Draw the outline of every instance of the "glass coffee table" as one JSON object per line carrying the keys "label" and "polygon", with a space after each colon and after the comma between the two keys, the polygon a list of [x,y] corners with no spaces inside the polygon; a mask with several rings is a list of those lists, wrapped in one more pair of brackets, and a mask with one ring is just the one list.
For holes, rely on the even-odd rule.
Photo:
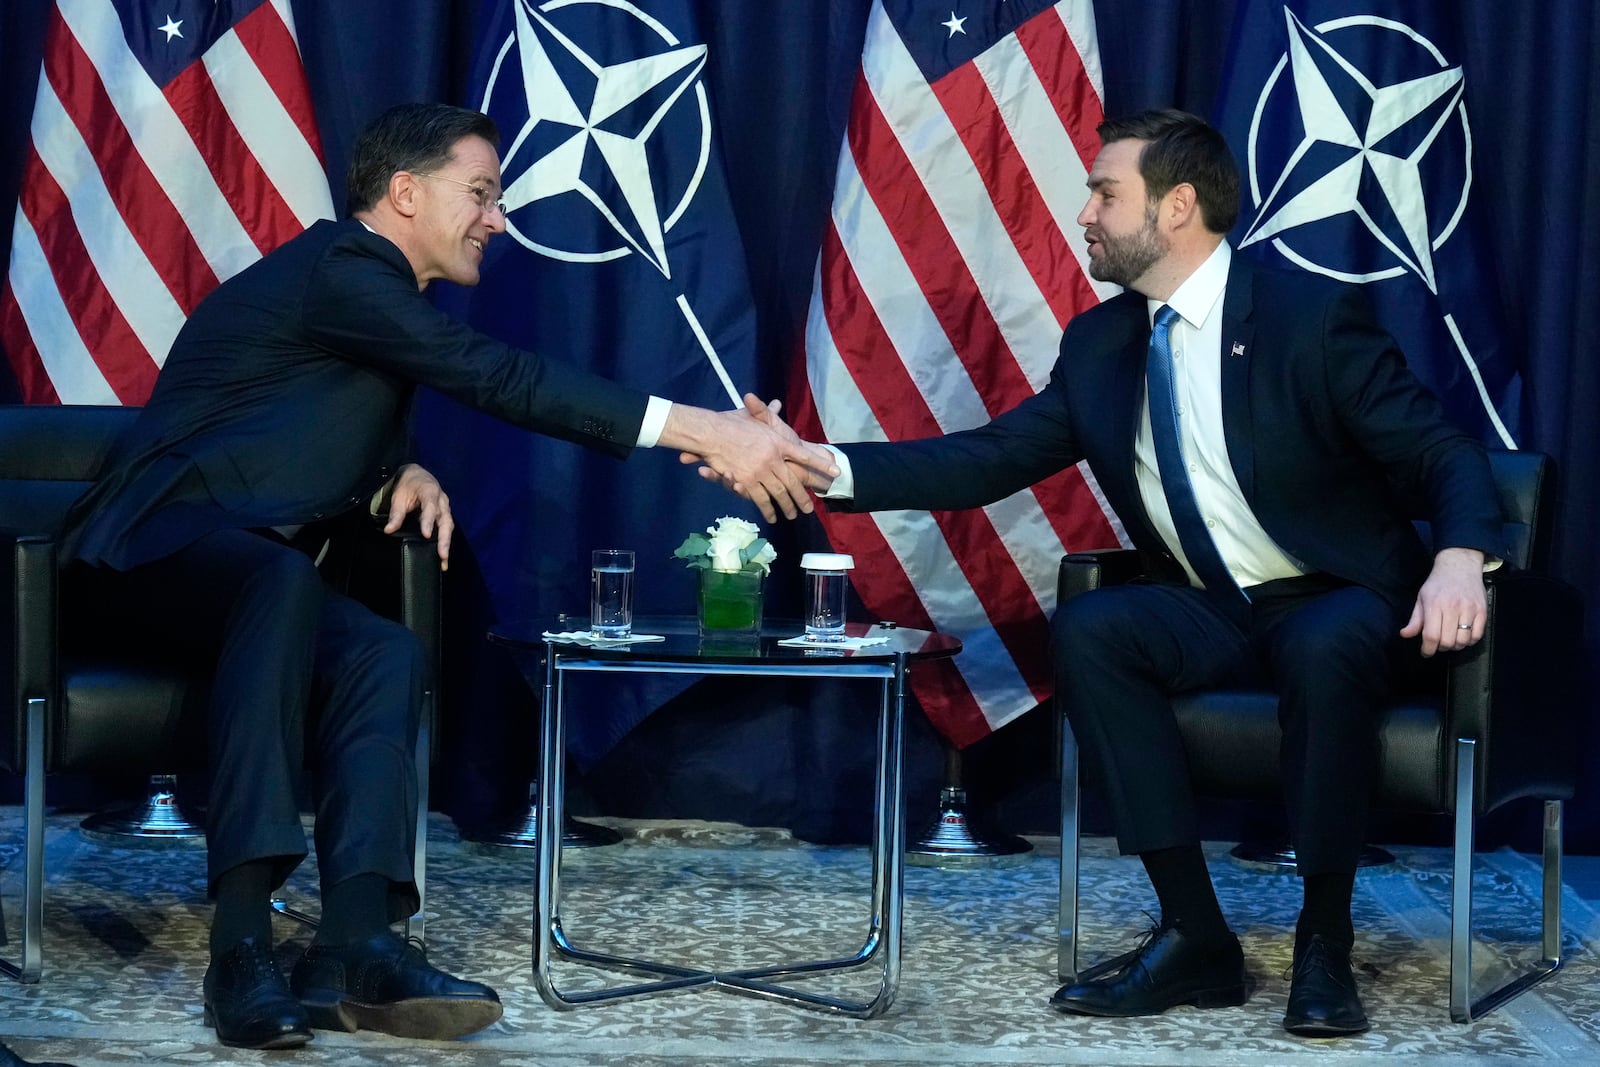
{"label": "glass coffee table", "polygon": [[[953,636],[887,625],[848,627],[846,636],[883,638],[883,642],[852,649],[785,646],[779,642],[800,634],[800,624],[769,623],[756,639],[739,642],[701,641],[694,617],[645,617],[634,620],[634,633],[662,635],[663,641],[618,645],[585,645],[542,636],[582,627],[573,615],[557,621],[495,626],[488,635],[529,667],[532,656],[543,668],[537,826],[563,826],[566,746],[563,681],[568,672],[655,673],[864,679],[881,686],[871,851],[870,917],[862,947],[849,956],[729,969],[637,958],[576,946],[562,924],[560,910],[560,834],[539,833],[533,946],[534,981],[542,998],[554,1008],[565,1009],[690,988],[713,989],[863,1018],[879,1015],[892,1004],[900,977],[904,837],[902,735],[906,676],[914,662],[955,656],[962,644]],[[868,967],[878,967],[877,993],[863,1000],[831,996],[785,983],[789,980]],[[552,978],[551,964],[558,958],[645,977],[644,981],[579,991],[563,991]]]}

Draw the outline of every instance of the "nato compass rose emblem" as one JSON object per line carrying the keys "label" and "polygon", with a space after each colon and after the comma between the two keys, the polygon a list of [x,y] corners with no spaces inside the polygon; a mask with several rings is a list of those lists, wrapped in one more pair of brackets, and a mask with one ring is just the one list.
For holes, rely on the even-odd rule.
{"label": "nato compass rose emblem", "polygon": [[[1241,248],[1264,240],[1302,268],[1358,284],[1413,273],[1437,296],[1434,256],[1454,233],[1465,212],[1471,181],[1471,134],[1464,105],[1462,68],[1450,65],[1436,46],[1405,24],[1367,14],[1334,19],[1308,27],[1286,7],[1288,47],[1268,76],[1253,112],[1248,143],[1248,179],[1257,214],[1240,243]],[[1361,64],[1380,54],[1386,58],[1381,71],[1369,72]]]}
{"label": "nato compass rose emblem", "polygon": [[[671,281],[666,235],[691,206],[710,162],[712,128],[707,92],[700,78],[708,52],[703,44],[683,44],[663,23],[629,0],[514,0],[514,26],[495,56],[480,109],[494,118],[504,131],[515,130],[502,162],[508,234],[534,253],[562,261],[598,263],[637,254]],[[676,301],[736,406],[740,398],[683,294]]]}

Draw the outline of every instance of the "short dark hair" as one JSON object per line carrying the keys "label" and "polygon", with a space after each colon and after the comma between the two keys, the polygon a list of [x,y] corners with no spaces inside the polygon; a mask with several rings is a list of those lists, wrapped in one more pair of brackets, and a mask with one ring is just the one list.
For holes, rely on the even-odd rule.
{"label": "short dark hair", "polygon": [[450,159],[454,145],[466,136],[478,136],[492,145],[498,145],[499,135],[493,120],[479,112],[438,103],[411,103],[391,107],[364,129],[356,142],[347,176],[347,214],[373,209],[386,193],[391,176],[400,171],[424,172],[438,168]]}
{"label": "short dark hair", "polygon": [[1139,168],[1150,202],[1157,201],[1179,183],[1188,183],[1194,187],[1204,224],[1212,233],[1227,233],[1238,219],[1240,199],[1240,177],[1236,160],[1220,132],[1198,116],[1176,109],[1155,109],[1101,123],[1098,130],[1103,145],[1130,139],[1147,142],[1140,155]]}

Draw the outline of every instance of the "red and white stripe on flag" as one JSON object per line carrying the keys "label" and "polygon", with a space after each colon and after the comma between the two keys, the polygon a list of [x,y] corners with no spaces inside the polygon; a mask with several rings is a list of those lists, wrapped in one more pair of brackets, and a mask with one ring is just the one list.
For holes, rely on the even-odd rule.
{"label": "red and white stripe on flag", "polygon": [[[803,436],[841,442],[897,440],[934,436],[982,424],[1038,390],[1047,382],[1067,320],[1116,290],[1088,279],[1085,245],[1075,219],[1086,198],[1085,176],[1097,149],[1102,94],[1091,0],[1064,0],[1037,12],[952,69],[930,78],[908,39],[924,17],[937,28],[933,49],[947,49],[958,31],[925,4],[901,4],[892,18],[878,0],[871,14],[808,316],[804,389],[796,389],[795,424]],[[1051,696],[1048,638],[1059,560],[1065,551],[1114,546],[1127,540],[1082,464],[986,508],[950,513],[823,514],[830,543],[855,555],[854,585],[871,616],[960,635],[966,648],[958,659],[921,668],[911,676],[916,697],[936,728],[959,747],[967,745]]]}
{"label": "red and white stripe on flag", "polygon": [[[93,0],[58,0],[47,33],[4,290],[0,290],[0,338],[27,403],[136,404],[145,402],[172,341],[190,312],[207,292],[319,218],[334,216],[320,146],[288,0],[231,4],[233,12],[250,9],[229,26],[207,25],[202,10],[215,19],[214,5]],[[178,56],[174,76],[159,81],[146,69]],[[173,17],[189,10],[189,25]]]}

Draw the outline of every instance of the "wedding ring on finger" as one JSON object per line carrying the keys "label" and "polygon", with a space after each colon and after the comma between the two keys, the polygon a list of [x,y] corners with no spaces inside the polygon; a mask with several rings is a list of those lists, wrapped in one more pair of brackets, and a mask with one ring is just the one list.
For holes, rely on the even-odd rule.
{"label": "wedding ring on finger", "polygon": [[1469,631],[1473,628],[1472,623],[1458,623],[1458,630]]}

